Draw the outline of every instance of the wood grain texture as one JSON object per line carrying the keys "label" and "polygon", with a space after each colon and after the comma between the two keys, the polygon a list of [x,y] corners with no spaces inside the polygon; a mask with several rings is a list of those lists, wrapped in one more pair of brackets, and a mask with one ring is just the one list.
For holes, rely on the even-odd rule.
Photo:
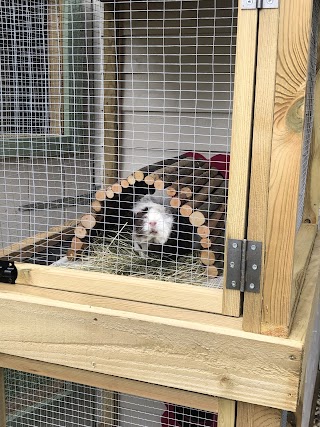
{"label": "wood grain texture", "polygon": [[309,264],[307,269],[306,276],[301,295],[300,296],[298,305],[292,326],[289,338],[295,341],[303,343],[305,342],[308,331],[312,311],[315,298],[316,285],[319,271],[320,269],[320,236],[318,232],[314,245]]}
{"label": "wood grain texture", "polygon": [[23,284],[47,288],[70,291],[130,300],[164,305],[169,306],[216,313],[221,313],[222,305],[222,290],[210,288],[188,285],[171,283],[153,280],[122,276],[68,269],[64,268],[42,266],[27,264],[17,264],[18,272],[17,284]]}
{"label": "wood grain texture", "polygon": [[234,427],[235,425],[235,414],[236,402],[234,401],[229,400],[225,399],[219,399],[219,403],[218,422],[218,427]]}
{"label": "wood grain texture", "polygon": [[277,409],[264,407],[256,405],[253,405],[241,402],[237,402],[237,412],[236,427],[282,427],[281,422],[281,411]]}
{"label": "wood grain texture", "polygon": [[179,405],[190,407],[194,407],[199,409],[217,413],[219,409],[218,398],[202,394],[185,391],[153,384],[146,383],[89,371],[27,359],[0,353],[0,366],[10,369],[18,370],[31,373],[38,375],[69,381],[116,392],[162,401],[167,401]]}
{"label": "wood grain texture", "polygon": [[[14,292],[62,301],[87,305],[107,308],[120,311],[124,311],[154,316],[162,318],[167,318],[195,322],[206,325],[211,324],[225,328],[230,328],[236,331],[242,331],[242,318],[227,317],[215,314],[165,306],[125,300],[121,299],[75,292],[63,291],[52,289],[43,288],[35,286],[21,285],[16,284],[14,288]],[[1,291],[12,291],[12,285],[1,284]]]}
{"label": "wood grain texture", "polygon": [[126,378],[234,400],[243,400],[251,403],[267,405],[295,411],[296,406],[301,362],[301,344],[291,340],[248,333],[215,326],[118,311],[20,294],[0,290],[0,310],[1,314],[0,331],[0,352],[17,356]]}
{"label": "wood grain texture", "polygon": [[61,12],[60,4],[54,1],[49,0],[48,5],[48,60],[49,82],[49,105],[50,127],[50,133],[59,135],[62,131],[62,110],[63,106],[62,99],[62,51]]}
{"label": "wood grain texture", "polygon": [[273,136],[272,142],[268,204],[266,249],[263,294],[262,326],[261,331],[266,334],[288,336],[290,322],[293,269],[297,214],[303,139],[305,93],[307,80],[311,25],[311,20],[313,1],[283,0],[280,4],[278,53],[276,77]]}
{"label": "wood grain texture", "polygon": [[[271,148],[273,125],[276,70],[277,49],[278,41],[279,9],[267,9],[259,11],[259,21],[258,44],[256,78],[253,135],[251,162],[251,170],[249,203],[247,239],[262,242],[262,259],[264,259],[264,251],[266,236],[266,229],[267,219]],[[259,333],[261,329],[262,303],[261,292],[259,293],[246,293],[244,297],[243,318],[243,329],[249,331]],[[264,263],[262,267],[260,279],[260,288],[262,292],[263,284]]]}
{"label": "wood grain texture", "polygon": [[299,401],[297,413],[298,425],[302,427],[308,427],[310,419],[313,397],[318,367],[320,352],[320,282],[319,278],[320,256],[320,236],[318,236],[315,242],[314,248],[308,268],[298,307],[292,332],[290,338],[301,340],[304,344],[303,362],[302,367],[301,384],[299,392]]}
{"label": "wood grain texture", "polygon": [[[256,10],[244,10],[239,7],[238,14],[236,61],[233,106],[231,152],[230,174],[228,196],[228,205],[226,238],[241,239],[245,238],[246,227],[249,169],[249,161],[251,146],[251,140],[254,94],[256,47],[257,21],[258,15]],[[223,298],[223,314],[235,316],[239,316],[240,312],[240,291],[227,290],[225,286]],[[227,254],[225,260],[225,265],[227,265]]]}
{"label": "wood grain texture", "polygon": [[0,427],[6,427],[6,406],[5,395],[4,376],[4,368],[3,370],[0,366]]}
{"label": "wood grain texture", "polygon": [[297,234],[296,238],[294,256],[294,265],[292,286],[291,303],[291,323],[292,323],[299,300],[299,299],[306,275],[315,240],[317,232],[317,225],[313,224],[302,224]]}
{"label": "wood grain texture", "polygon": [[104,182],[105,186],[113,184],[117,178],[118,174],[118,163],[117,165],[118,149],[116,127],[116,113],[117,109],[116,102],[116,60],[114,30],[114,15],[112,12],[112,6],[105,2],[104,21],[104,35],[103,39],[104,45],[104,125],[105,129],[104,136]]}

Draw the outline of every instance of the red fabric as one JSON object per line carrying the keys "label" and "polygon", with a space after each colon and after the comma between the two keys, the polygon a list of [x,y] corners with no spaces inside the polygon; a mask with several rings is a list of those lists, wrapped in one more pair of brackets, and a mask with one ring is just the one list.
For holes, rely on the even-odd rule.
{"label": "red fabric", "polygon": [[[188,415],[183,415],[183,425],[190,427],[218,427],[218,414],[208,413],[208,419],[203,418],[199,417],[195,422],[195,417],[193,417],[193,422]],[[177,406],[172,404],[166,404],[166,410],[163,414],[161,418],[161,427],[182,427],[182,425],[177,418]]]}
{"label": "red fabric", "polygon": [[230,154],[224,154],[220,153],[215,155],[210,158],[210,166],[215,168],[219,170],[222,176],[226,179],[230,178],[229,177],[230,158]]}
{"label": "red fabric", "polygon": [[210,166],[214,168],[219,170],[221,174],[225,179],[229,178],[230,156],[231,155],[222,153],[216,154],[209,159],[208,159],[200,153],[194,152],[187,152],[182,156],[187,157],[193,158],[196,160],[202,160],[206,161],[206,160],[210,162]]}
{"label": "red fabric", "polygon": [[188,157],[193,158],[196,160],[207,160],[201,153],[193,152],[187,152],[183,154],[184,157]]}

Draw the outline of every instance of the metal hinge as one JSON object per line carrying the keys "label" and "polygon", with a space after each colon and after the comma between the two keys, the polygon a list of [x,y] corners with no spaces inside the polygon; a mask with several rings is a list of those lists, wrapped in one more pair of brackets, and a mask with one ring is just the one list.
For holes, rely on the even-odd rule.
{"label": "metal hinge", "polygon": [[227,267],[227,272],[226,285],[227,289],[238,290],[242,292],[252,292],[256,293],[260,292],[260,282],[262,250],[262,242],[230,239],[228,240]]}
{"label": "metal hinge", "polygon": [[17,275],[18,275],[17,269],[12,261],[0,261],[0,282],[5,283],[15,284],[15,280],[17,279]]}
{"label": "metal hinge", "polygon": [[245,9],[243,10],[250,9],[275,9],[279,8],[279,0],[242,0],[242,2],[241,9]]}

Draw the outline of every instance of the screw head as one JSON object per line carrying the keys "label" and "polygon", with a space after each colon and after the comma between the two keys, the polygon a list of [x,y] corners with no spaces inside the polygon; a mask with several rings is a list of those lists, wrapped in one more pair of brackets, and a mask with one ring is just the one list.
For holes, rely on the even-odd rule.
{"label": "screw head", "polygon": [[273,0],[267,0],[268,5],[269,4],[272,4],[273,2]]}
{"label": "screw head", "polygon": [[232,281],[231,283],[232,287],[236,287],[236,281]]}
{"label": "screw head", "polygon": [[233,248],[237,248],[238,246],[238,245],[235,241],[232,245]]}
{"label": "screw head", "polygon": [[235,264],[232,260],[229,265],[230,265],[231,268],[234,268]]}
{"label": "screw head", "polygon": [[252,267],[253,270],[257,270],[258,266],[255,264],[253,264]]}
{"label": "screw head", "polygon": [[247,4],[249,4],[249,5],[253,3],[253,0],[247,0]]}
{"label": "screw head", "polygon": [[256,245],[254,244],[251,245],[251,250],[254,250],[252,251],[256,250]]}
{"label": "screw head", "polygon": [[251,283],[250,282],[249,287],[252,291],[255,287],[255,284],[254,283]]}

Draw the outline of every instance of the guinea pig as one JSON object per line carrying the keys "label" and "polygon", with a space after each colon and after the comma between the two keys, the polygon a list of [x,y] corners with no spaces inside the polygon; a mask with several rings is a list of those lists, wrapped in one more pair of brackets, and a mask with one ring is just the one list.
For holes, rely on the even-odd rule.
{"label": "guinea pig", "polygon": [[139,201],[135,203],[132,210],[134,215],[133,222],[133,245],[135,250],[139,252],[140,256],[146,258],[147,256],[150,245],[165,245],[168,241],[172,232],[174,224],[174,215],[168,199],[162,194],[157,192],[152,195],[144,195]]}

